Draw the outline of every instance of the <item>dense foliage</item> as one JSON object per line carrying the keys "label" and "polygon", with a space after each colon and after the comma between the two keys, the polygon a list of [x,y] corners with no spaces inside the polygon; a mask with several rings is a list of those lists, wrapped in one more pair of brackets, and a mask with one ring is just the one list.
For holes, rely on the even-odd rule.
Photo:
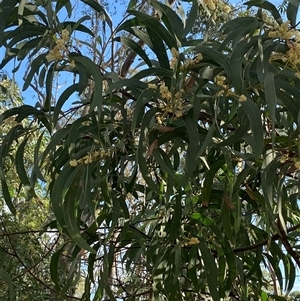
{"label": "dense foliage", "polygon": [[[18,205],[10,190],[9,166],[14,165],[22,193],[26,193],[26,201],[37,198],[36,189],[44,188],[54,214],[53,221],[44,226],[60,231],[64,239],[59,247],[51,249],[50,275],[53,289],[63,299],[100,300],[237,300],[285,300],[295,283],[296,265],[300,267],[298,231],[300,227],[299,198],[299,181],[300,159],[299,154],[300,90],[300,35],[296,21],[298,1],[287,1],[284,17],[269,1],[249,1],[248,5],[255,8],[255,15],[237,17],[223,24],[218,35],[193,36],[198,13],[204,9],[209,22],[217,18],[215,9],[226,8],[230,14],[230,6],[221,0],[191,1],[188,15],[183,18],[175,8],[178,1],[169,1],[169,5],[156,1],[130,1],[124,20],[115,27],[104,6],[93,0],[80,0],[80,5],[92,13],[77,17],[71,0],[42,1],[2,0],[0,15],[0,45],[7,50],[0,69],[16,58],[20,64],[29,58],[29,69],[23,87],[24,91],[36,81],[46,96],[34,106],[18,104],[2,113],[0,122],[11,127],[4,134],[0,148],[1,200],[5,201],[5,210],[18,215]],[[10,271],[4,265],[0,277],[7,285],[13,300],[15,287]],[[32,134],[36,135],[32,162],[26,159],[26,148],[32,147]],[[68,78],[55,99],[56,83],[60,75]],[[74,288],[83,278],[85,282],[82,295],[77,298]],[[61,272],[62,262],[68,260],[68,275]]]}

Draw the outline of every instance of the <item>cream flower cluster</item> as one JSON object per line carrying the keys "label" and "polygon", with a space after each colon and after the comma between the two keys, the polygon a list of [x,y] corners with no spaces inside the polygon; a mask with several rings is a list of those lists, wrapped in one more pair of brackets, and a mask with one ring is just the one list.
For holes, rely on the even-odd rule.
{"label": "cream flower cluster", "polygon": [[300,171],[300,158],[291,158],[287,155],[284,155],[280,157],[280,163],[284,164],[285,162],[290,161],[292,160],[294,163],[295,168],[299,171]]}
{"label": "cream flower cluster", "polygon": [[[161,125],[165,117],[171,114],[176,118],[180,118],[186,110],[188,110],[190,106],[188,103],[184,104],[183,96],[185,93],[184,89],[180,88],[170,91],[163,81],[160,85],[148,83],[148,88],[159,91],[161,101],[159,107],[164,114],[161,116],[157,116],[157,121]],[[178,69],[176,68],[179,64],[179,73],[184,73],[182,72],[188,73],[191,68],[199,64],[203,57],[201,53],[197,54],[193,59],[188,58],[182,63],[179,59],[180,53],[174,46],[171,50],[172,57],[170,61],[170,65],[173,70],[175,79],[177,76]],[[184,86],[182,82],[175,86]],[[185,73],[182,77],[185,77]]]}
{"label": "cream flower cluster", "polygon": [[284,22],[280,25],[276,24],[273,29],[275,29],[268,32],[268,36],[271,38],[275,38],[290,39],[294,38],[298,33],[297,31],[293,29],[289,29],[290,22],[289,21],[285,21],[287,22]]}
{"label": "cream flower cluster", "polygon": [[179,51],[173,47],[171,50],[172,58],[170,62],[170,66],[173,70],[178,62],[179,55]]}
{"label": "cream flower cluster", "polygon": [[[294,28],[290,28],[290,24],[289,21],[285,21],[287,22],[284,22],[280,25],[275,25],[272,30],[269,31],[268,34],[269,37],[274,39],[279,38],[286,40],[286,43],[289,48],[289,50],[285,53],[276,52],[272,53],[270,57],[270,61],[277,60],[281,60],[286,63],[288,64],[288,63],[295,67],[300,64],[300,34],[298,30]],[[296,72],[296,76],[298,77],[297,74]]]}
{"label": "cream flower cluster", "polygon": [[95,150],[91,152],[88,152],[87,155],[86,155],[79,159],[74,159],[69,161],[70,166],[75,167],[80,164],[86,164],[86,165],[99,160],[99,159],[107,156],[110,154],[109,152],[102,149],[100,150]]}
{"label": "cream flower cluster", "polygon": [[159,106],[164,113],[162,117],[157,117],[158,123],[161,124],[165,116],[169,113],[174,114],[176,118],[178,118],[182,116],[184,111],[187,107],[183,105],[183,101],[182,97],[185,92],[184,89],[181,89],[174,94],[174,96],[172,96],[172,94],[168,87],[163,82],[159,87],[159,89],[158,89],[157,85],[149,83],[148,88],[156,90],[158,90],[161,96],[161,100],[164,102]]}
{"label": "cream flower cluster", "polygon": [[223,14],[229,14],[231,11],[231,7],[228,5],[222,0],[202,0],[200,3],[202,2],[203,7],[205,8],[204,11],[205,15],[209,15],[209,17],[211,17],[213,21],[215,21],[219,18],[225,15]]}
{"label": "cream flower cluster", "polygon": [[[296,161],[294,164],[296,169],[299,170],[300,170],[300,161]],[[299,160],[299,159],[298,158],[298,160]]]}
{"label": "cream flower cluster", "polygon": [[221,0],[203,0],[204,3],[209,10],[213,11],[217,9],[221,11],[222,12],[226,13],[230,13],[231,11],[231,7],[229,6]]}
{"label": "cream flower cluster", "polygon": [[217,75],[216,76],[214,80],[214,81],[217,86],[221,88],[221,90],[215,95],[218,97],[225,95],[226,96],[233,96],[238,97],[238,101],[241,102],[243,102],[247,100],[247,96],[243,95],[245,94],[240,95],[236,94],[234,90],[229,88],[229,86],[225,83],[227,79],[225,76]]}
{"label": "cream flower cluster", "polygon": [[185,246],[189,246],[199,244],[200,241],[199,240],[197,237],[192,237],[190,238],[181,245]]}
{"label": "cream flower cluster", "polygon": [[[200,53],[193,58],[194,59],[188,58],[186,59],[183,64],[180,61],[180,71],[186,71],[195,66],[198,65],[203,58],[202,54]],[[171,51],[172,58],[170,61],[170,66],[172,69],[176,69],[175,67],[177,66],[179,57],[180,54],[178,50],[174,48],[172,48]]]}
{"label": "cream flower cluster", "polygon": [[226,91],[228,88],[228,87],[225,83],[226,79],[227,80],[225,76],[223,76],[217,75],[215,78],[215,82],[217,86],[224,88]]}
{"label": "cream flower cluster", "polygon": [[225,76],[217,75],[216,76],[214,80],[215,84],[219,87],[220,87],[220,91],[217,94],[217,96],[221,96],[226,95],[226,96],[235,95],[229,88],[229,86],[225,83],[227,79]]}
{"label": "cream flower cluster", "polygon": [[184,64],[180,66],[180,70],[183,71],[185,71],[191,69],[193,67],[198,65],[203,58],[202,54],[200,53],[198,53],[193,59],[189,58],[187,58],[184,62]]}
{"label": "cream flower cluster", "polygon": [[[46,58],[48,62],[55,61],[59,61],[66,57],[67,60],[67,55],[68,49],[66,45],[69,41],[70,40],[69,33],[67,29],[63,29],[61,33],[61,38],[57,39],[56,40],[56,44],[51,50],[50,48],[49,54],[46,55]],[[69,66],[72,70],[75,66],[75,62],[73,61],[71,61],[69,65]]]}

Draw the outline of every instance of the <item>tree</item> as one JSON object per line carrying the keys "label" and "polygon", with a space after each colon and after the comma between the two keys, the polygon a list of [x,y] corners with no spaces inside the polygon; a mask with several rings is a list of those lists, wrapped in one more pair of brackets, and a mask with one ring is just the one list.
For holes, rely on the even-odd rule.
{"label": "tree", "polygon": [[[57,230],[51,228],[51,221],[53,216],[49,207],[49,201],[46,196],[45,190],[45,186],[40,183],[36,183],[34,193],[25,186],[20,185],[18,178],[19,167],[14,167],[14,160],[19,160],[18,145],[24,142],[22,134],[17,141],[12,142],[10,150],[6,150],[2,147],[3,152],[7,151],[5,166],[5,183],[2,178],[2,184],[0,210],[0,252],[1,256],[0,263],[1,266],[0,279],[5,281],[5,276],[8,273],[15,288],[14,291],[17,300],[58,300],[59,297],[55,291],[51,282],[49,269],[51,256],[56,249],[64,242],[62,237]],[[1,130],[1,144],[5,144],[6,140],[10,134],[10,130],[16,128],[21,125],[24,128],[30,127],[32,131],[27,135],[28,142],[23,152],[22,159],[26,170],[30,169],[34,163],[35,159],[34,150],[36,144],[40,144],[41,149],[44,149],[48,139],[37,139],[40,133],[36,124],[26,118],[18,124],[13,117],[7,119],[2,123]],[[14,80],[9,79],[8,75],[2,72],[0,80],[0,86],[2,91],[0,95],[1,107],[1,113],[13,107],[21,106],[23,102],[20,91]],[[60,260],[60,273],[63,279],[69,266],[68,258],[64,258],[64,260]],[[10,296],[7,293],[7,286],[1,281],[0,292],[1,300],[9,300]],[[3,200],[7,201],[6,205]]]}
{"label": "tree", "polygon": [[[87,15],[78,20],[72,13],[72,1],[27,2],[2,0],[1,21],[3,32],[0,45],[6,47],[6,56],[0,66],[5,66],[13,57],[23,62],[28,55],[33,59],[23,88],[27,89],[36,74],[40,85],[45,88],[46,97],[40,107],[21,105],[5,111],[1,116],[2,123],[13,117],[18,124],[13,125],[1,147],[2,191],[7,185],[5,170],[8,153],[16,142],[18,155],[13,161],[21,185],[27,187],[28,197],[34,196],[37,185],[45,184],[49,191],[49,199],[54,215],[53,224],[65,239],[64,244],[53,252],[50,267],[54,287],[62,298],[84,275],[85,285],[82,300],[240,300],[283,300],[295,283],[296,265],[300,266],[298,253],[299,205],[299,93],[299,33],[296,21],[298,3],[290,0],[286,5],[286,22],[273,4],[266,1],[249,1],[248,6],[257,8],[255,15],[237,17],[223,24],[219,36],[194,37],[190,34],[198,16],[192,8],[185,21],[175,11],[173,2],[168,5],[155,1],[130,1],[125,19],[115,27],[104,7],[96,1],[80,0],[81,4],[90,8],[99,18],[103,36],[96,38],[85,22],[91,18]],[[45,137],[50,140],[44,150],[38,142],[34,148],[35,162],[27,168],[23,149],[31,132],[38,132],[38,141]],[[53,102],[53,81],[57,74],[73,75],[57,99]],[[61,281],[60,261],[68,255],[71,262],[67,281]],[[89,35],[94,43],[85,42],[80,49],[77,36]],[[16,205],[7,192],[4,199],[13,213]],[[20,125],[28,116],[38,127]],[[62,105],[75,97],[76,103],[65,111]],[[88,49],[97,51],[96,59],[90,59]],[[10,284],[9,277],[2,277]]]}

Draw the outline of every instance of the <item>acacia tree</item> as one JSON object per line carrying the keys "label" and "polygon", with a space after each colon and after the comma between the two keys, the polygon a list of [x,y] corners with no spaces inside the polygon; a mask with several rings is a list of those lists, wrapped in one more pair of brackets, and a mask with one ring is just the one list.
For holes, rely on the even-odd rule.
{"label": "acacia tree", "polygon": [[[297,231],[300,227],[298,202],[299,144],[299,33],[296,21],[298,1],[288,1],[285,22],[272,2],[251,0],[247,5],[258,7],[256,15],[236,18],[223,24],[218,39],[208,36],[195,40],[189,35],[197,19],[198,1],[192,1],[192,7],[185,21],[174,11],[173,2],[168,5],[155,1],[130,1],[125,19],[115,27],[103,6],[92,0],[80,0],[98,15],[105,39],[94,39],[99,43],[84,45],[99,52],[96,62],[78,47],[78,33],[94,38],[93,33],[85,24],[89,16],[78,19],[73,14],[71,1],[30,2],[2,0],[0,46],[6,47],[6,56],[1,63],[2,68],[14,57],[22,62],[29,56],[33,59],[23,88],[28,88],[35,74],[47,95],[39,108],[28,105],[17,106],[1,114],[1,122],[13,117],[17,124],[13,125],[1,146],[1,175],[3,196],[12,213],[16,205],[7,189],[6,160],[10,150],[17,142],[18,154],[14,161],[21,185],[27,187],[28,198],[34,196],[37,185],[46,182],[55,219],[53,223],[66,239],[63,245],[52,254],[50,268],[53,287],[61,297],[84,275],[85,285],[81,300],[201,300],[205,299],[258,300],[283,300],[294,285],[299,260]],[[36,143],[34,164],[27,169],[23,150],[32,131],[37,131],[41,140],[45,135],[50,142],[44,150]],[[66,73],[73,75],[57,100],[53,103],[53,78]],[[67,281],[61,281],[60,260],[67,255],[72,260]],[[114,51],[119,42],[130,48],[123,58]],[[69,99],[77,99],[75,105],[64,111],[63,106]],[[22,125],[21,121],[28,117],[40,126]],[[60,11],[66,11],[69,20],[60,19]],[[6,272],[4,279],[12,290],[13,286]],[[141,11],[139,5],[150,5],[149,10]],[[275,285],[271,290],[268,284],[270,277]],[[79,111],[79,117],[69,118]],[[133,63],[137,56],[141,62]]]}

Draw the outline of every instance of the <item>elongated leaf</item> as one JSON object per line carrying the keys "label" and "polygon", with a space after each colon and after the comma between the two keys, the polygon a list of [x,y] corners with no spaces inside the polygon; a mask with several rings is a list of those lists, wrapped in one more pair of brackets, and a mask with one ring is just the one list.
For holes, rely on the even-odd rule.
{"label": "elongated leaf", "polygon": [[199,137],[197,129],[197,123],[193,122],[192,118],[187,117],[183,119],[186,126],[189,137],[189,145],[187,151],[186,162],[186,166],[187,172],[190,176],[197,166],[195,166],[195,162],[197,159],[198,154],[200,146]]}
{"label": "elongated leaf", "polygon": [[63,199],[65,195],[66,191],[66,187],[68,188],[71,184],[76,176],[81,171],[80,167],[74,168],[69,165],[67,165],[62,171],[59,175],[54,184],[51,191],[51,203],[53,211],[57,220],[61,227],[66,227],[66,224],[64,216],[63,205]]}
{"label": "elongated leaf", "polygon": [[269,72],[266,76],[264,82],[265,94],[266,100],[268,107],[268,111],[270,115],[272,121],[275,122],[276,118],[275,113],[277,102],[275,87],[274,78],[273,74]]}
{"label": "elongated leaf", "polygon": [[203,55],[204,59],[207,59],[208,58],[212,60],[216,66],[218,65],[222,67],[224,70],[228,78],[232,78],[231,69],[230,64],[227,58],[219,53],[218,51],[212,48],[207,47],[200,45],[199,45],[195,47],[195,51],[198,53],[200,53]]}
{"label": "elongated leaf", "polygon": [[79,245],[78,246],[92,253],[95,253],[95,251],[82,237],[78,226],[77,223],[78,215],[77,217],[78,205],[78,188],[80,188],[79,184],[79,180],[78,173],[74,178],[73,182],[71,183],[70,184],[70,188],[65,196],[65,200],[63,204],[63,210],[65,223],[69,234],[73,240],[75,242]]}
{"label": "elongated leaf", "polygon": [[185,38],[192,29],[192,27],[193,27],[198,14],[198,4],[197,0],[193,0],[193,3],[186,21],[186,24],[183,33],[183,35]]}
{"label": "elongated leaf", "polygon": [[157,1],[152,0],[151,3],[155,10],[160,14],[162,14],[162,19],[169,31],[174,33],[179,41],[186,37],[183,34],[183,23],[181,19],[178,15],[172,8]]}
{"label": "elongated leaf", "polygon": [[289,262],[289,270],[287,275],[286,275],[288,278],[288,285],[286,289],[287,292],[290,292],[293,288],[295,283],[296,277],[296,271],[294,263],[290,257],[287,257],[287,258]]}
{"label": "elongated leaf", "polygon": [[273,16],[278,23],[278,24],[282,24],[282,22],[283,22],[280,14],[277,9],[275,5],[267,1],[255,0],[251,1],[249,1],[244,3],[244,5],[248,5],[250,7],[254,6],[262,8],[268,10]]}
{"label": "elongated leaf", "polygon": [[53,282],[57,291],[60,291],[59,278],[59,263],[61,254],[64,250],[64,249],[67,244],[68,243],[65,243],[57,249],[53,255],[52,255],[50,263],[50,273],[51,279]]}
{"label": "elongated leaf", "polygon": [[[177,43],[175,37],[158,21],[153,17],[150,16],[142,12],[130,10],[129,13],[137,17],[140,23],[146,25],[148,29],[151,29],[155,35],[155,37],[153,35],[153,39],[156,37],[156,39],[161,39],[166,43],[170,50],[173,47],[177,48]],[[122,27],[118,29],[121,30]]]}
{"label": "elongated leaf", "polygon": [[73,53],[69,55],[70,59],[74,60],[75,61],[75,65],[79,63],[84,68],[85,68],[86,72],[91,75],[92,79],[93,79],[95,88],[93,93],[91,102],[90,107],[90,112],[96,108],[98,113],[99,119],[100,119],[102,111],[103,98],[102,95],[102,76],[98,66],[91,60],[89,58],[76,54]]}
{"label": "elongated leaf", "polygon": [[143,49],[138,43],[131,39],[125,36],[120,36],[122,37],[116,37],[115,40],[122,43],[127,46],[131,48],[134,52],[142,58],[149,67],[153,66],[147,55]]}
{"label": "elongated leaf", "polygon": [[201,241],[199,245],[200,254],[199,254],[204,262],[206,269],[205,269],[207,277],[207,281],[210,293],[214,301],[216,301],[220,300],[220,298],[218,290],[216,283],[218,283],[218,270],[214,259],[206,245],[205,241]]}
{"label": "elongated leaf", "polygon": [[7,184],[5,180],[1,179],[2,194],[3,194],[5,202],[9,209],[13,215],[16,215],[16,210],[13,204],[10,194]]}
{"label": "elongated leaf", "polygon": [[53,118],[53,123],[56,124],[58,120],[59,115],[61,114],[61,110],[63,106],[69,98],[74,92],[78,91],[78,84],[75,84],[68,87],[68,88],[63,91],[58,100],[54,109]]}
{"label": "elongated leaf", "polygon": [[254,154],[257,158],[261,155],[263,147],[263,131],[261,118],[259,109],[257,107],[252,101],[248,100],[246,101],[241,103],[244,111],[250,122],[250,124],[253,134],[254,139],[254,143],[252,147],[253,149]]}
{"label": "elongated leaf", "polygon": [[133,9],[137,3],[137,0],[130,0],[130,1],[127,7],[127,10]]}
{"label": "elongated leaf", "polygon": [[297,20],[297,15],[299,7],[299,1],[297,0],[288,0],[288,3],[286,11],[287,18],[290,22],[290,24],[293,28],[296,24]]}
{"label": "elongated leaf", "polygon": [[80,0],[84,3],[88,5],[96,11],[101,15],[104,15],[106,21],[110,28],[112,28],[113,24],[111,19],[102,5],[99,4],[99,3],[92,0]]}
{"label": "elongated leaf", "polygon": [[169,70],[164,68],[154,67],[150,67],[150,68],[143,70],[142,70],[133,76],[132,78],[136,79],[140,79],[152,76],[157,76],[165,79],[172,76],[172,72]]}
{"label": "elongated leaf", "polygon": [[6,24],[6,22],[14,8],[18,2],[19,1],[13,0],[2,0],[1,5],[0,12],[1,16],[0,27],[0,46],[2,46],[4,42],[3,40],[4,36],[4,31]]}
{"label": "elongated leaf", "polygon": [[25,147],[27,143],[28,139],[27,137],[20,145],[16,153],[15,163],[17,172],[19,177],[20,177],[21,183],[25,185],[25,186],[31,186],[28,177],[24,163],[25,159],[24,157]]}
{"label": "elongated leaf", "polygon": [[142,122],[141,131],[141,135],[139,140],[139,144],[137,154],[137,158],[140,170],[144,179],[151,189],[155,192],[160,193],[158,186],[152,179],[147,166],[146,157],[145,159],[146,153],[146,134],[148,130],[147,127],[149,127],[151,121],[157,111],[158,111],[157,108],[152,108],[145,114],[143,119]]}
{"label": "elongated leaf", "polygon": [[64,7],[65,7],[68,14],[69,19],[70,18],[72,13],[72,9],[71,4],[69,0],[57,0],[56,3],[55,12],[57,13]]}
{"label": "elongated leaf", "polygon": [[11,278],[7,272],[2,269],[0,269],[0,278],[8,285],[9,293],[9,298],[11,301],[14,300],[15,296],[15,292],[13,283]]}

